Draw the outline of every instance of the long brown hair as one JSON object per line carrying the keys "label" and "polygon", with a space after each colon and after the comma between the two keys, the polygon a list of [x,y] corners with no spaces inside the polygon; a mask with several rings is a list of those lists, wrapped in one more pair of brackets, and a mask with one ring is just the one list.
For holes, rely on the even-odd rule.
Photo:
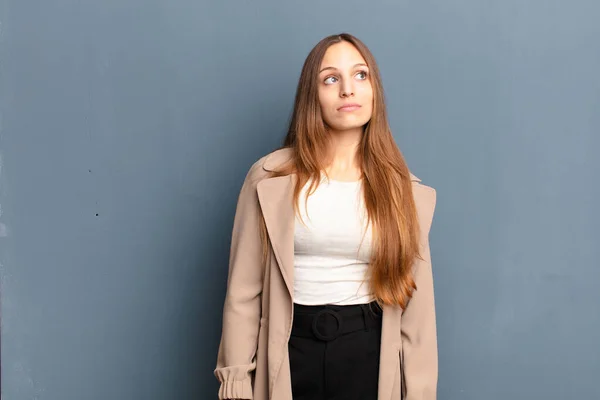
{"label": "long brown hair", "polygon": [[[279,176],[295,173],[298,177],[294,191],[294,210],[299,216],[298,201],[302,187],[312,178],[309,193],[317,187],[328,156],[329,136],[322,117],[318,97],[318,72],[326,50],[333,44],[345,41],[354,45],[366,61],[373,90],[373,108],[371,120],[364,126],[364,132],[356,155],[362,168],[363,192],[368,222],[373,224],[373,250],[368,272],[370,287],[378,304],[398,305],[404,308],[416,288],[411,267],[419,254],[419,226],[412,191],[411,176],[405,160],[394,140],[388,122],[381,78],[375,59],[365,44],[351,34],[342,33],[325,37],[309,53],[303,66],[297,88],[294,107],[283,147],[292,149],[293,158],[271,176]],[[261,235],[263,242],[263,255],[265,259],[270,252],[266,227],[262,218]]]}

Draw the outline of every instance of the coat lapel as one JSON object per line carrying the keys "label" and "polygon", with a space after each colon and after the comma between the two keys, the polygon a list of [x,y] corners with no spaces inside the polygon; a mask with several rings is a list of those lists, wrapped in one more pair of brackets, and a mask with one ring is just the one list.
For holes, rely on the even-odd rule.
{"label": "coat lapel", "polygon": [[274,253],[290,295],[293,299],[294,277],[294,225],[295,219],[292,200],[294,187],[296,179],[296,174],[282,176],[264,179],[257,184],[257,190],[259,201],[263,214],[268,233]]}

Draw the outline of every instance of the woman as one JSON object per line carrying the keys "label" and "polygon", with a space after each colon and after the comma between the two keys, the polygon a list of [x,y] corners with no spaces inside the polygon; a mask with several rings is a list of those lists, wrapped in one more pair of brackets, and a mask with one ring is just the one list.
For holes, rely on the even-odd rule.
{"label": "woman", "polygon": [[232,235],[228,282],[223,314],[223,327],[215,375],[221,383],[219,399],[290,400],[352,399],[369,400],[432,400],[436,398],[437,372],[437,347],[433,285],[428,236],[436,200],[435,190],[422,184],[409,170],[391,134],[386,115],[381,79],[373,56],[361,41],[349,34],[327,36],[312,49],[302,69],[289,130],[283,147],[261,158],[250,168],[239,195]]}

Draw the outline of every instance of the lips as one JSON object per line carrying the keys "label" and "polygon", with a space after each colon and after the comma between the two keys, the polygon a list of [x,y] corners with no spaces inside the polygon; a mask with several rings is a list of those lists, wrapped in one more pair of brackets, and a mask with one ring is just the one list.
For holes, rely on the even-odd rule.
{"label": "lips", "polygon": [[359,109],[361,106],[359,104],[353,103],[348,103],[338,108],[338,111],[353,111]]}

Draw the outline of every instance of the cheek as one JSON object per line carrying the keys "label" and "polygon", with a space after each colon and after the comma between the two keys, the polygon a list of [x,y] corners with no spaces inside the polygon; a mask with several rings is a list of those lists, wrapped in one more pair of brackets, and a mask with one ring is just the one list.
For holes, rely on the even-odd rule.
{"label": "cheek", "polygon": [[364,99],[372,101],[373,97],[373,91],[371,86],[367,84],[365,84],[365,85],[361,87],[361,95]]}
{"label": "cheek", "polygon": [[369,113],[371,113],[373,106],[373,93],[371,89],[370,88],[365,91],[364,100],[365,98],[365,104],[369,105],[368,106]]}
{"label": "cheek", "polygon": [[363,114],[365,118],[369,119],[372,117],[373,109],[373,96],[372,91],[367,91],[363,97],[364,101],[364,114]]}
{"label": "cheek", "polygon": [[367,102],[372,109],[374,99],[373,92],[371,91],[369,91],[365,97],[366,99],[366,104]]}
{"label": "cheek", "polygon": [[322,109],[326,110],[331,108],[333,105],[335,101],[335,96],[329,91],[325,90],[321,90],[319,93],[319,101]]}
{"label": "cheek", "polygon": [[336,110],[335,111],[336,100],[335,95],[328,93],[320,93],[319,97],[320,107],[323,118],[327,120],[331,120],[331,118],[335,118],[335,114]]}

